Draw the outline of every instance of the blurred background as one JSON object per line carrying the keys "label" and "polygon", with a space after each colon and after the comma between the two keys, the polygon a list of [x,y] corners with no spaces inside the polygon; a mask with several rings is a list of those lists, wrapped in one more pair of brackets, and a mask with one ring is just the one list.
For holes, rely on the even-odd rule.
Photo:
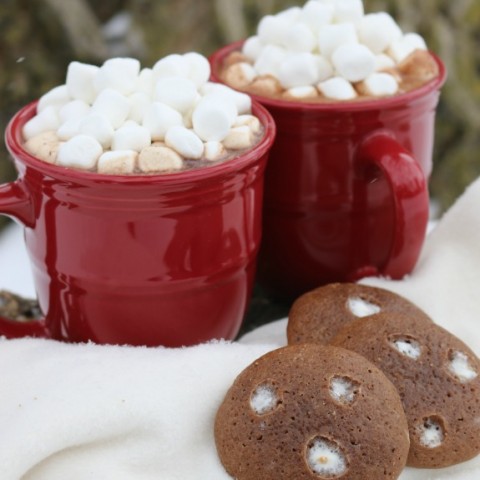
{"label": "blurred background", "polygon": [[[100,64],[110,56],[133,56],[139,58],[144,66],[152,66],[158,58],[170,53],[194,50],[208,55],[221,46],[254,33],[256,24],[263,15],[294,5],[303,5],[303,0],[37,0],[0,0],[0,129],[2,133],[10,117],[23,105],[35,99],[54,86],[64,83],[67,64],[72,60]],[[431,49],[443,59],[449,71],[449,79],[444,89],[438,116],[433,176],[431,180],[431,194],[440,212],[446,209],[480,173],[480,47],[480,0],[364,0],[366,12],[388,11],[394,16],[405,31],[415,31],[424,35]],[[0,183],[13,179],[15,174],[2,141],[0,147]],[[0,229],[6,221],[0,218]]]}

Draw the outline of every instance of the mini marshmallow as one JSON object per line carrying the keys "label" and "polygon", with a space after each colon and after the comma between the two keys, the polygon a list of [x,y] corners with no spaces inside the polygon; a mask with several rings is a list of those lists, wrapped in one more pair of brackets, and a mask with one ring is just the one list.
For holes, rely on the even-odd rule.
{"label": "mini marshmallow", "polygon": [[334,13],[334,4],[321,3],[315,0],[310,0],[303,7],[299,20],[309,27],[315,35],[322,26],[330,24],[332,22]]}
{"label": "mini marshmallow", "polygon": [[144,93],[150,97],[152,97],[154,92],[155,82],[153,70],[149,68],[143,68],[140,72],[137,78],[136,88],[134,93],[138,93],[140,92]]}
{"label": "mini marshmallow", "polygon": [[165,138],[165,143],[176,151],[185,158],[190,159],[198,159],[202,157],[204,150],[204,145],[200,138],[193,131],[181,126],[173,126],[167,132]]}
{"label": "mini marshmallow", "polygon": [[158,101],[170,106],[182,114],[185,113],[192,108],[197,98],[197,88],[191,80],[181,77],[172,77],[159,78],[156,84],[154,98]]}
{"label": "mini marshmallow", "polygon": [[408,33],[398,40],[394,41],[390,46],[387,53],[398,63],[402,61],[412,53],[416,50],[428,50],[424,39],[419,35],[415,33]]}
{"label": "mini marshmallow", "polygon": [[98,173],[115,175],[120,174],[130,174],[134,173],[136,161],[138,155],[136,151],[126,150],[120,150],[116,151],[109,151],[102,154],[98,160],[97,169]]}
{"label": "mini marshmallow", "polygon": [[359,41],[370,49],[373,53],[378,54],[385,51],[393,42],[399,40],[402,36],[402,31],[395,21],[388,13],[380,12],[365,15],[359,22],[357,26],[358,31]]}
{"label": "mini marshmallow", "polygon": [[51,164],[56,164],[58,151],[61,144],[55,132],[50,130],[35,136],[28,140],[23,146],[26,151],[44,161]]}
{"label": "mini marshmallow", "polygon": [[140,153],[138,159],[139,168],[145,173],[176,171],[182,169],[183,165],[183,159],[179,154],[170,148],[163,145],[158,145],[154,144],[143,149]]}
{"label": "mini marshmallow", "polygon": [[254,413],[258,415],[263,415],[272,411],[278,406],[278,399],[275,390],[271,386],[265,385],[260,385],[253,391],[250,397],[250,406]]}
{"label": "mini marshmallow", "polygon": [[114,132],[111,150],[132,150],[138,152],[151,144],[151,140],[150,131],[145,127],[139,125],[134,122],[127,122],[127,123]]}
{"label": "mini marshmallow", "polygon": [[380,96],[384,96],[393,95],[398,92],[399,86],[396,79],[391,75],[387,73],[374,73],[367,77],[363,83],[364,88],[364,92],[368,95],[380,97]]}
{"label": "mini marshmallow", "polygon": [[382,309],[377,305],[367,301],[359,297],[349,297],[347,304],[347,308],[355,317],[362,318],[380,313]]}
{"label": "mini marshmallow", "polygon": [[269,75],[259,77],[252,82],[249,86],[249,91],[257,95],[264,97],[274,96],[282,92],[282,88],[278,79],[273,76]]}
{"label": "mini marshmallow", "polygon": [[106,116],[100,113],[92,113],[80,120],[78,128],[79,134],[91,136],[97,140],[105,149],[110,148],[113,138],[114,130],[110,122]]}
{"label": "mini marshmallow", "polygon": [[393,68],[395,67],[395,63],[393,59],[389,56],[383,53],[381,54],[376,55],[375,60],[376,58],[376,65],[375,70],[377,71],[381,71]]}
{"label": "mini marshmallow", "polygon": [[80,124],[84,117],[80,118],[73,118],[66,121],[58,128],[56,133],[59,139],[63,141],[69,140],[80,133]]}
{"label": "mini marshmallow", "polygon": [[257,60],[261,53],[264,45],[258,36],[252,36],[247,39],[243,45],[242,50],[243,54],[249,59],[254,62]]}
{"label": "mini marshmallow", "polygon": [[335,50],[332,56],[332,62],[338,74],[350,82],[356,82],[364,80],[375,71],[376,61],[375,56],[366,46],[359,44],[353,44],[349,45],[342,45]]}
{"label": "mini marshmallow", "polygon": [[98,159],[103,152],[101,144],[93,137],[85,135],[77,135],[61,145],[58,151],[57,160],[57,164],[67,167],[74,167],[87,170],[95,167]]}
{"label": "mini marshmallow", "polygon": [[153,67],[153,72],[155,80],[171,76],[187,78],[189,74],[190,70],[190,66],[187,59],[183,55],[175,54],[171,54],[157,61]]}
{"label": "mini marshmallow", "polygon": [[115,129],[120,127],[128,117],[131,108],[129,100],[123,95],[116,90],[107,87],[106,89],[102,90],[95,100],[92,106],[92,112],[104,115]]}
{"label": "mini marshmallow", "polygon": [[230,99],[235,103],[237,110],[237,114],[246,114],[251,112],[251,106],[252,104],[250,96],[244,93],[238,92],[224,85],[217,83],[211,82],[207,82],[201,89],[201,93],[206,96],[211,94],[220,95]]}
{"label": "mini marshmallow", "polygon": [[257,34],[262,43],[266,44],[281,45],[282,43],[285,32],[292,23],[292,21],[286,17],[270,15],[266,15],[260,20],[257,31]]}
{"label": "mini marshmallow", "polygon": [[73,100],[61,107],[58,113],[61,124],[71,119],[76,119],[85,117],[90,111],[90,107],[85,101],[81,100]]}
{"label": "mini marshmallow", "polygon": [[223,143],[226,148],[230,150],[240,150],[248,148],[253,144],[253,135],[251,129],[247,126],[241,126],[237,127],[233,127],[229,132],[228,135],[224,138]]}
{"label": "mini marshmallow", "polygon": [[292,23],[298,21],[300,17],[302,11],[301,7],[295,6],[286,9],[274,15],[278,18],[284,19]]}
{"label": "mini marshmallow", "polygon": [[183,126],[183,119],[181,114],[171,107],[160,102],[154,102],[146,110],[143,120],[143,126],[149,130],[152,140],[164,140],[166,133],[171,127],[178,126]]}
{"label": "mini marshmallow", "polygon": [[448,367],[449,371],[463,383],[469,382],[475,379],[478,375],[474,368],[470,362],[468,356],[461,352],[451,352],[449,359],[449,363]]}
{"label": "mini marshmallow", "polygon": [[230,66],[225,70],[224,77],[225,82],[235,88],[240,89],[244,88],[252,82],[258,75],[256,71],[253,66],[248,63],[244,62],[238,62],[240,63],[235,63]]}
{"label": "mini marshmallow", "polygon": [[237,110],[235,104],[228,98],[218,97],[213,94],[205,97],[197,106],[193,112],[192,118],[193,128],[196,134],[204,141],[221,141],[226,137],[229,132],[231,127],[237,116]]}
{"label": "mini marshmallow", "polygon": [[294,87],[287,90],[283,93],[283,97],[289,100],[300,100],[313,99],[319,96],[317,89],[313,86],[309,85],[305,86]]}
{"label": "mini marshmallow", "polygon": [[183,57],[186,61],[189,67],[188,77],[196,86],[198,88],[205,84],[209,79],[211,74],[211,70],[209,62],[204,56],[199,54],[195,52],[190,52],[183,55]]}
{"label": "mini marshmallow", "polygon": [[444,430],[440,422],[435,418],[431,417],[424,420],[424,424],[419,427],[420,435],[420,443],[425,447],[433,449],[439,447],[443,444],[445,436]]}
{"label": "mini marshmallow", "polygon": [[224,146],[221,142],[214,141],[210,141],[205,143],[204,148],[204,154],[205,158],[209,161],[217,161],[221,159],[226,156],[227,152]]}
{"label": "mini marshmallow", "polygon": [[278,75],[278,72],[282,63],[287,56],[287,51],[283,48],[279,46],[273,45],[266,45],[262,50],[260,54],[255,62],[254,67],[256,71],[259,75],[266,75],[268,74],[276,76]]}
{"label": "mini marshmallow", "polygon": [[73,99],[82,100],[91,105],[95,99],[96,93],[94,86],[94,79],[98,73],[99,67],[74,61],[69,64],[66,77],[66,84],[69,94]]}
{"label": "mini marshmallow", "polygon": [[246,114],[247,115],[239,115],[236,119],[234,123],[234,127],[243,126],[248,126],[254,135],[261,133],[262,127],[259,119],[255,116]]}
{"label": "mini marshmallow", "polygon": [[147,110],[151,104],[151,99],[147,93],[140,91],[131,94],[128,98],[130,105],[130,111],[128,116],[128,120],[132,120],[140,125],[142,122]]}
{"label": "mini marshmallow", "polygon": [[310,53],[299,53],[288,57],[283,61],[279,69],[278,78],[282,86],[287,89],[300,86],[311,85],[319,81],[318,66],[316,58]]}
{"label": "mini marshmallow", "polygon": [[47,106],[40,112],[35,116],[28,121],[24,126],[22,131],[24,139],[28,140],[33,137],[47,131],[52,130],[57,130],[60,125],[60,122],[58,117],[57,110],[54,106]]}
{"label": "mini marshmallow", "polygon": [[62,85],[53,88],[41,97],[37,105],[37,112],[39,113],[49,106],[51,106],[59,108],[71,101],[71,97],[69,93],[66,85]]}
{"label": "mini marshmallow", "polygon": [[314,55],[317,63],[318,81],[321,82],[326,80],[330,78],[334,75],[334,70],[332,65],[329,60],[327,60],[324,56],[320,55]]}
{"label": "mini marshmallow", "polygon": [[346,457],[338,445],[330,439],[321,437],[317,437],[308,448],[307,453],[307,463],[312,471],[316,474],[320,475],[325,478],[336,478],[341,476],[347,472],[348,468],[348,462]]}
{"label": "mini marshmallow", "polygon": [[362,0],[337,0],[334,4],[335,9],[333,19],[336,23],[357,22],[363,17],[364,13],[364,8]]}
{"label": "mini marshmallow", "polygon": [[92,81],[96,92],[99,93],[106,89],[112,89],[117,91],[123,95],[130,95],[135,89],[137,84],[137,80],[140,70],[140,63],[137,59],[131,58],[113,58],[105,61]]}
{"label": "mini marshmallow", "polygon": [[327,98],[338,100],[350,100],[356,98],[357,94],[350,82],[346,80],[342,77],[334,77],[318,84],[317,87],[322,94]]}
{"label": "mini marshmallow", "polygon": [[312,52],[316,46],[317,42],[316,37],[308,26],[302,23],[294,23],[288,27],[284,34],[282,45],[286,47],[288,50],[296,52]]}
{"label": "mini marshmallow", "polygon": [[343,45],[352,44],[358,44],[358,39],[355,27],[352,23],[343,23],[341,24],[332,24],[321,27],[319,33],[319,44],[320,54],[329,59],[337,48]]}

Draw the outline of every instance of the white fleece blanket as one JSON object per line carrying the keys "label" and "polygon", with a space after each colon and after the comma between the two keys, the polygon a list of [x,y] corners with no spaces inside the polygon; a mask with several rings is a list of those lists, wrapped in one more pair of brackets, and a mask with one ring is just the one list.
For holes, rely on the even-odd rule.
{"label": "white fleece blanket", "polygon": [[[258,329],[236,343],[219,342],[184,349],[109,347],[93,345],[69,345],[56,342],[30,339],[0,342],[0,480],[231,480],[217,459],[212,431],[215,412],[225,393],[238,373],[260,355],[285,343],[285,320]],[[408,279],[398,282],[370,278],[364,282],[391,289],[411,299],[433,316],[436,321],[459,336],[479,354],[480,350],[480,215],[480,180],[477,180],[443,219],[428,239],[418,266]],[[470,462],[438,471],[406,469],[400,480],[478,480],[480,476],[480,456]]]}

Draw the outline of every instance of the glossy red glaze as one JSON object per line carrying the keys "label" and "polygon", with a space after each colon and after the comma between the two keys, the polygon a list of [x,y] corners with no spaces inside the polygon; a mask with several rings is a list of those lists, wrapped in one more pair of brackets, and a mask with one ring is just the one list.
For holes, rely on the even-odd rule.
{"label": "glossy red glaze", "polygon": [[25,239],[41,309],[45,316],[44,324],[20,325],[4,320],[0,324],[0,333],[13,337],[29,334],[75,342],[90,341],[113,344],[181,346],[194,344],[216,338],[234,339],[240,326],[250,297],[261,233],[261,211],[264,171],[269,150],[275,135],[275,126],[268,112],[257,104],[253,110],[266,128],[265,136],[256,147],[235,159],[213,166],[174,174],[143,176],[113,176],[96,174],[50,165],[31,156],[21,147],[21,129],[25,122],[34,115],[36,104],[31,104],[20,111],[11,121],[6,132],[6,142],[19,173],[16,183],[0,186],[0,212],[18,218],[25,226]]}
{"label": "glossy red glaze", "polygon": [[[355,280],[367,275],[378,274],[400,278],[412,270],[418,258],[424,239],[428,217],[428,191],[425,180],[431,174],[435,109],[438,102],[440,89],[446,78],[445,66],[434,56],[440,69],[439,77],[422,87],[407,93],[388,98],[348,102],[316,103],[297,102],[252,96],[270,111],[277,125],[277,137],[272,149],[266,173],[263,239],[259,262],[259,281],[274,295],[293,298],[322,284],[337,281]],[[219,73],[226,55],[241,47],[241,41],[217,51],[210,57],[214,79],[220,81]]]}

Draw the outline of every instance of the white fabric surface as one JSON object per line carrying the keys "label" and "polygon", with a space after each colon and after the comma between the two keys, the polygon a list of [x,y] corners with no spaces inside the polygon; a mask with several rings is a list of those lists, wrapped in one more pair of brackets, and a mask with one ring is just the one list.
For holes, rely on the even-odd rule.
{"label": "white fabric surface", "polygon": [[[4,480],[229,480],[216,455],[212,431],[215,412],[225,393],[238,373],[260,355],[285,343],[285,319],[259,329],[243,338],[239,343],[220,342],[183,349],[112,347],[92,345],[69,345],[56,342],[30,339],[0,342],[0,477]],[[437,322],[458,335],[479,354],[480,350],[480,218],[477,207],[480,203],[480,180],[478,180],[446,215],[428,239],[417,268],[407,279],[396,283],[381,279],[369,279],[363,282],[391,289],[411,299],[433,316]],[[33,290],[25,257],[19,251],[19,230],[15,228],[0,240],[0,286],[30,296]],[[439,471],[406,469],[400,480],[478,480],[480,476],[480,456],[470,462]]]}

